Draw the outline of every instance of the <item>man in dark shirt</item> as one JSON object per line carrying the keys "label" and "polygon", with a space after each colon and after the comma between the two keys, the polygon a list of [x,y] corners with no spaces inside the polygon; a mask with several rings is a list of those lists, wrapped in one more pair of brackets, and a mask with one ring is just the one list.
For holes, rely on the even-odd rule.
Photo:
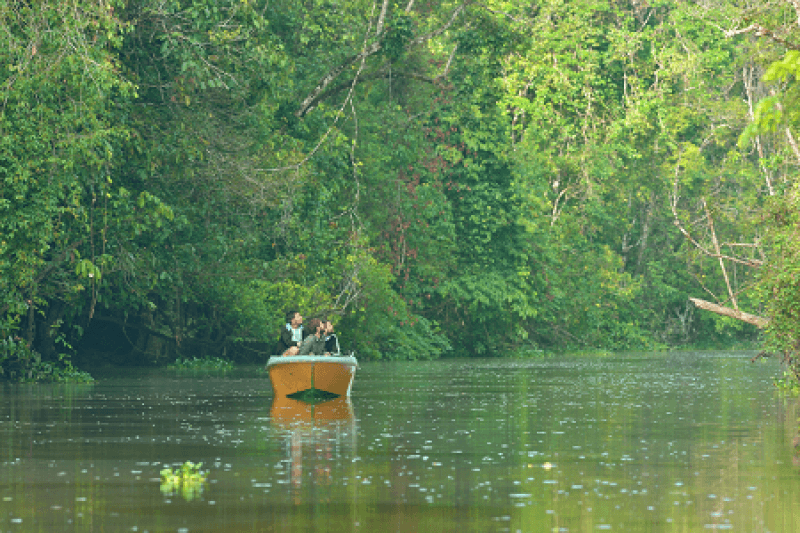
{"label": "man in dark shirt", "polygon": [[287,313],[286,318],[287,322],[283,328],[281,328],[280,337],[276,349],[276,354],[287,356],[293,355],[297,355],[301,343],[303,339],[303,325],[302,327],[303,318],[299,312],[293,310]]}

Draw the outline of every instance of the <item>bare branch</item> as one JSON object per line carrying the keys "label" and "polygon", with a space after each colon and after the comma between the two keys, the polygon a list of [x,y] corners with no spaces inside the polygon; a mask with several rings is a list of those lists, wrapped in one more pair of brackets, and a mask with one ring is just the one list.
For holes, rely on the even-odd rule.
{"label": "bare branch", "polygon": [[[677,205],[679,197],[678,192],[678,187],[677,166],[676,169],[676,175],[670,202],[671,208],[673,215],[673,223],[689,242],[707,257],[714,258],[721,260],[727,260],[750,267],[758,267],[763,266],[764,261],[756,259],[743,259],[723,254],[719,250],[715,251],[710,250],[695,239],[681,222],[677,209]],[[750,245],[760,251],[760,249],[757,244]],[[744,246],[741,243],[736,246]]]}
{"label": "bare branch", "polygon": [[363,61],[368,57],[380,50],[381,46],[379,41],[369,46],[364,48],[362,52],[347,59],[337,67],[325,75],[318,83],[312,92],[304,99],[299,108],[294,114],[299,118],[305,115],[311,107],[315,106],[323,92],[344,70],[359,61]]}
{"label": "bare branch", "polygon": [[759,30],[760,26],[756,24],[752,24],[745,28],[738,29],[732,30],[725,30],[724,35],[727,39],[741,34],[748,33]]}
{"label": "bare branch", "polygon": [[[332,82],[348,68],[359,61],[363,61],[379,52],[382,47],[381,37],[385,36],[385,29],[376,33],[379,38],[369,46],[365,46],[360,53],[349,57],[338,66],[323,76],[309,95],[303,101],[295,114],[298,118],[303,116],[322,99],[323,94]],[[435,30],[410,41],[406,46],[407,49],[427,41],[441,34],[451,27],[460,13],[465,9],[466,3],[457,6],[446,23]],[[382,13],[378,23],[384,25]]]}
{"label": "bare branch", "polygon": [[389,0],[384,0],[379,17],[377,23],[376,28],[376,32],[375,30],[376,35],[380,35],[382,33],[384,26],[386,13],[388,8]]}
{"label": "bare branch", "polygon": [[733,304],[735,310],[738,312],[738,304],[732,289],[726,267],[725,268],[724,260],[721,255],[720,248],[711,214],[708,208],[705,198],[701,199],[705,211],[711,233],[712,241],[716,255],[719,261],[720,268],[722,272],[730,299]]}
{"label": "bare branch", "polygon": [[444,71],[438,76],[436,80],[445,78],[448,74],[453,60],[459,45],[456,44],[453,49],[446,63]]}
{"label": "bare branch", "polygon": [[[765,36],[791,50],[798,50],[800,47],[796,44],[788,41],[784,38],[778,35],[773,31],[759,24],[754,23],[745,28],[730,30],[724,30],[724,36],[730,38],[741,34],[752,33],[758,37]],[[792,2],[796,2],[798,0],[791,0]]]}
{"label": "bare branch", "polygon": [[457,6],[446,23],[442,26],[435,30],[410,41],[406,48],[423,43],[447,31],[454,23],[457,18],[470,2],[468,1]]}
{"label": "bare branch", "polygon": [[[754,98],[754,91],[755,87],[753,79],[754,67],[748,68],[744,67],[742,73],[742,77],[746,92],[748,107],[748,113],[751,121],[755,121],[754,108],[753,102]],[[775,194],[769,170],[764,163],[765,158],[760,135],[755,135],[754,140],[759,156],[760,167],[765,179],[768,191],[771,197]]]}
{"label": "bare branch", "polygon": [[[390,64],[386,64],[382,65],[380,70],[367,74],[362,74],[356,78],[363,81],[387,78],[399,79],[400,78],[408,78],[435,85],[441,82],[447,75],[456,49],[454,49],[443,71],[435,77],[426,76],[415,72],[406,72],[390,70]],[[329,88],[318,96],[317,101],[322,101],[339,92],[352,86],[354,79],[349,79]]]}
{"label": "bare branch", "polygon": [[789,0],[792,4],[794,6],[797,17],[797,23],[799,27],[800,25],[800,0]]}
{"label": "bare branch", "polygon": [[721,315],[726,316],[752,324],[762,329],[768,325],[769,321],[767,318],[762,317],[743,312],[737,309],[733,309],[700,299],[696,298],[689,298],[690,301],[698,308],[716,313]]}
{"label": "bare branch", "polygon": [[[786,126],[785,131],[786,136],[789,144],[795,156],[800,164],[800,149],[795,139],[789,126]],[[781,112],[783,112],[783,106],[779,101],[776,104],[777,109]],[[776,93],[774,88],[770,90],[770,94],[774,97]],[[800,0],[795,0],[796,6],[800,9]]]}
{"label": "bare branch", "polygon": [[530,24],[530,21],[522,19],[515,17],[509,13],[503,11],[491,9],[488,5],[480,3],[482,4],[477,4],[481,7],[494,15],[499,15],[508,19],[514,22],[524,24]]}

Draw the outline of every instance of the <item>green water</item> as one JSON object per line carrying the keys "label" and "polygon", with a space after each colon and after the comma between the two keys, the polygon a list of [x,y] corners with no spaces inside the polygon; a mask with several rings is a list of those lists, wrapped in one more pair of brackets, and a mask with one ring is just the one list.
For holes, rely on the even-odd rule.
{"label": "green water", "polygon": [[[529,360],[484,359],[413,363],[361,363],[353,388],[351,404],[334,411],[339,420],[325,419],[325,404],[314,406],[317,420],[291,421],[292,410],[274,410],[267,376],[251,367],[216,377],[147,371],[124,371],[84,386],[1,386],[0,391],[0,532],[107,531],[268,531],[379,532],[704,531],[800,532],[800,473],[793,447],[798,417],[797,400],[780,397],[770,386],[780,370],[775,362],[751,364],[745,353],[623,354],[602,359],[564,358]],[[201,462],[206,481],[171,492],[159,474],[166,466],[176,469],[186,461]]]}

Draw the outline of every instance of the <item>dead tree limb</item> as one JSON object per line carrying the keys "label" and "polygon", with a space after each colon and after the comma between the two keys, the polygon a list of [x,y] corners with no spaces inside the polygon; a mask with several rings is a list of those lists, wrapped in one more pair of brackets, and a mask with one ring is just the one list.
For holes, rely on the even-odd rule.
{"label": "dead tree limb", "polygon": [[730,317],[756,326],[761,329],[765,328],[770,321],[766,318],[743,312],[739,310],[726,307],[697,298],[688,298],[697,308],[713,312],[717,314]]}
{"label": "dead tree limb", "polygon": [[708,222],[715,251],[715,255],[717,255],[721,271],[723,275],[729,296],[735,311],[739,311],[736,297],[732,289],[729,277],[723,260],[712,217],[707,205],[705,198],[703,198],[702,202]]}

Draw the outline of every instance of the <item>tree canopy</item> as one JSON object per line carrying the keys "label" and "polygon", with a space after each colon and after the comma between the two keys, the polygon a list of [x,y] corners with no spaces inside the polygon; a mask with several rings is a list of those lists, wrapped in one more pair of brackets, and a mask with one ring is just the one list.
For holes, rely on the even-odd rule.
{"label": "tree canopy", "polygon": [[256,362],[269,355],[287,310],[333,319],[345,348],[373,360],[505,355],[512,352],[572,349],[648,349],[683,346],[718,346],[757,341],[759,329],[729,317],[697,311],[690,297],[768,318],[767,345],[779,352],[797,348],[797,165],[799,18],[795,2],[692,2],[684,0],[568,2],[459,1],[111,0],[95,3],[45,0],[34,3],[0,1],[0,133],[0,361],[25,355],[52,361],[66,354],[96,354],[89,361],[159,363],[192,353]]}

